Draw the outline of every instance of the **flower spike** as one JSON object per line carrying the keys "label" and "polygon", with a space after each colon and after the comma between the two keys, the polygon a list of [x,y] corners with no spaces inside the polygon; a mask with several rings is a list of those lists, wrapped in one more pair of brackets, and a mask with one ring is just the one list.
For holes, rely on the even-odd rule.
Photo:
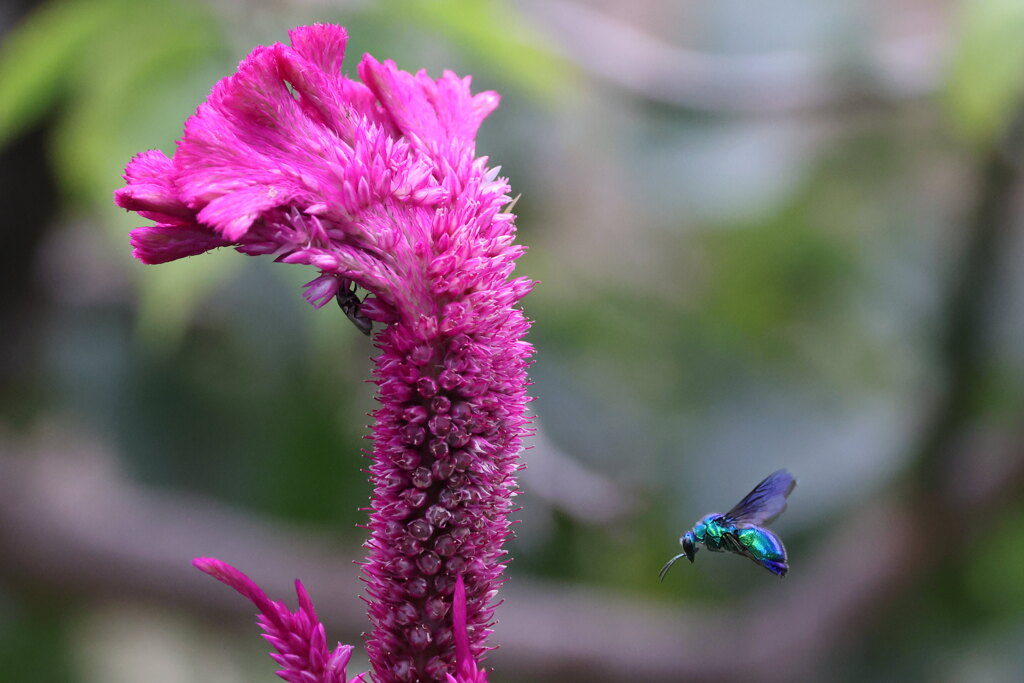
{"label": "flower spike", "polygon": [[[437,80],[365,56],[358,67],[361,83],[340,72],[347,36],[339,26],[313,25],[291,30],[289,43],[256,48],[231,76],[220,81],[189,121],[172,157],[151,150],[132,159],[114,201],[151,222],[130,234],[135,256],[148,264],[163,263],[225,246],[251,256],[272,255],[278,262],[310,266],[318,272],[305,287],[305,298],[318,309],[334,299],[359,330],[374,335],[378,409],[374,412],[369,557],[363,569],[372,628],[366,641],[376,683],[444,682],[452,674],[464,682],[484,680],[474,661],[486,648],[502,573],[521,441],[527,430],[527,366],[533,348],[523,339],[530,326],[519,305],[533,281],[513,277],[514,264],[525,249],[516,243],[508,183],[474,148],[480,122],[499,104],[496,93],[471,93],[469,79],[446,72]],[[199,566],[242,592],[260,607],[264,626],[287,632],[284,613],[238,571],[203,559]],[[288,654],[287,667],[316,666]],[[299,611],[314,623],[311,607],[302,602]]]}

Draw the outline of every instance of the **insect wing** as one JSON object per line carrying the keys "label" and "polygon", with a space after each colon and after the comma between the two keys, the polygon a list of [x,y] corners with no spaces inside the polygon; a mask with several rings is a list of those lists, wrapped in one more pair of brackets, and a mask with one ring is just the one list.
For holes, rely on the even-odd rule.
{"label": "insect wing", "polygon": [[768,523],[782,513],[786,507],[786,499],[796,485],[796,481],[789,472],[783,469],[773,473],[761,482],[736,505],[723,516],[726,521],[735,525],[762,525]]}

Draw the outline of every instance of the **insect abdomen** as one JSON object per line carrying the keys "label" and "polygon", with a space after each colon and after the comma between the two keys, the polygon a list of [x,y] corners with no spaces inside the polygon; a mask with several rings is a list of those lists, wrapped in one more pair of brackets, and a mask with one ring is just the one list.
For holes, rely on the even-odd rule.
{"label": "insect abdomen", "polygon": [[761,528],[745,528],[737,530],[736,535],[739,541],[754,555],[759,558],[780,561],[786,561],[786,551],[780,539],[769,530]]}
{"label": "insect abdomen", "polygon": [[737,530],[736,535],[737,539],[746,549],[749,555],[754,561],[778,576],[783,576],[788,572],[787,555],[781,539],[768,529],[757,527],[750,527]]}

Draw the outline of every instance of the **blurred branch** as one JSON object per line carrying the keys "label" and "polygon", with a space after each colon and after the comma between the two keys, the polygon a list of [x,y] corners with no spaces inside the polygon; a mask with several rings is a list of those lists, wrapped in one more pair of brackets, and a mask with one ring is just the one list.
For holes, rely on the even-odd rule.
{"label": "blurred branch", "polygon": [[69,596],[144,597],[203,610],[235,614],[251,612],[251,606],[189,566],[194,556],[216,556],[239,565],[278,599],[294,595],[291,571],[299,571],[316,598],[352,633],[358,634],[366,617],[354,595],[332,597],[315,589],[333,585],[358,586],[357,568],[332,546],[327,536],[282,524],[260,521],[202,498],[147,489],[127,481],[118,470],[114,456],[76,431],[60,431],[74,438],[73,444],[44,434],[40,443],[22,447],[0,443],[0,579],[10,580],[28,590],[44,589],[48,594]]}
{"label": "blurred branch", "polygon": [[945,58],[946,37],[940,30],[874,45],[856,70],[827,62],[823,55],[806,52],[777,52],[757,55],[723,56],[685,49],[666,42],[584,4],[568,0],[530,1],[530,15],[547,24],[558,39],[551,42],[562,47],[565,57],[596,79],[643,98],[669,105],[719,113],[774,114],[845,104],[857,99],[901,99],[917,97],[933,91],[939,84]]}
{"label": "blurred branch", "polygon": [[[867,508],[830,537],[815,559],[806,562],[768,595],[726,611],[682,608],[586,588],[513,579],[505,589],[495,642],[502,643],[489,662],[506,676],[534,681],[621,681],[738,680],[760,671],[759,680],[805,680],[840,643],[848,643],[916,577],[924,564],[939,561],[923,548],[932,508],[922,510],[892,501]],[[0,578],[24,590],[38,590],[57,597],[141,597],[235,620],[251,618],[251,605],[189,567],[188,560],[195,555],[216,555],[252,574],[276,599],[289,598],[294,577],[301,577],[310,590],[333,638],[356,643],[367,622],[357,595],[356,557],[333,547],[326,535],[250,518],[200,498],[143,489],[119,478],[102,452],[78,444],[55,450],[50,447],[0,456]],[[943,532],[955,537],[981,525],[1024,486],[1023,436],[1011,444],[961,443],[962,476],[938,499],[958,525]],[[975,467],[982,457],[988,466]]]}
{"label": "blurred branch", "polygon": [[920,493],[936,486],[936,480],[949,473],[956,436],[973,418],[985,372],[985,342],[989,328],[987,318],[991,316],[999,271],[998,260],[1013,231],[1024,161],[1024,106],[1009,123],[1004,139],[990,149],[979,165],[975,205],[965,224],[960,260],[953,261],[936,351],[941,384],[938,388],[938,397],[927,418],[914,454],[913,485]]}
{"label": "blurred branch", "polygon": [[[497,629],[497,641],[503,644],[493,657],[498,669],[527,667],[528,681],[564,675],[563,680],[612,681],[799,680],[829,680],[826,658],[853,644],[913,583],[928,564],[949,564],[949,553],[937,557],[925,544],[936,535],[921,533],[931,529],[930,509],[913,508],[891,497],[861,511],[829,536],[829,541],[782,584],[747,603],[728,610],[669,609],[592,591],[509,582]],[[991,466],[984,474],[968,466],[971,475],[946,492],[946,510],[960,521],[941,534],[961,539],[960,531],[976,530],[1024,488],[1024,435],[1014,442],[984,453],[975,452],[976,442],[961,453],[965,465],[974,465],[981,454]]]}
{"label": "blurred branch", "polygon": [[534,434],[527,438],[523,456],[526,466],[520,476],[521,487],[530,493],[534,500],[561,511],[569,517],[582,524],[601,526],[623,519],[635,509],[635,497],[622,485],[613,481],[601,473],[587,467],[576,458],[557,447],[547,436],[539,417],[531,413]]}

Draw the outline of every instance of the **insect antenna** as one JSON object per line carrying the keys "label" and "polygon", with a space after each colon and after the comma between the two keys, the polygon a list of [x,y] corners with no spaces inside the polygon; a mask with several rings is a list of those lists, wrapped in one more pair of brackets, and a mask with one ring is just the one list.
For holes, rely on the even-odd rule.
{"label": "insect antenna", "polygon": [[659,572],[659,579],[663,582],[666,575],[676,561],[686,556],[685,553],[680,553],[674,557],[669,560],[662,568]]}

